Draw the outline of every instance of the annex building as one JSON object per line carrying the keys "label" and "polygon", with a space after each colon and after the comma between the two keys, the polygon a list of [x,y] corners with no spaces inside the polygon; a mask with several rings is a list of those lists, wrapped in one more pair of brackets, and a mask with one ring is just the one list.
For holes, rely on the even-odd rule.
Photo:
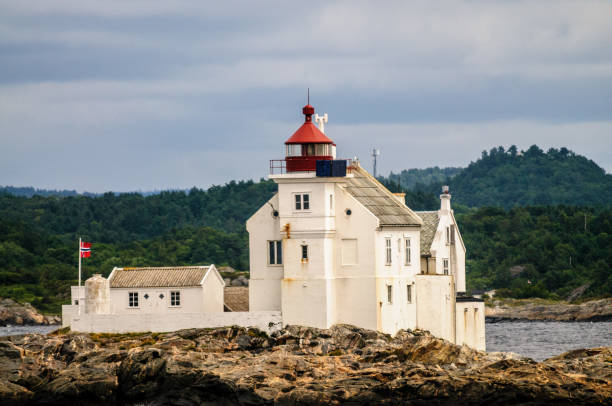
{"label": "annex building", "polygon": [[314,108],[308,105],[303,108],[305,122],[285,143],[285,159],[270,161],[271,178],[278,184],[278,192],[248,219],[250,271],[248,312],[223,312],[223,281],[215,267],[115,268],[107,280],[98,275],[86,281],[84,290],[73,289],[72,303],[64,308],[64,323],[77,331],[169,331],[180,328],[240,325],[272,329],[289,324],[327,328],[339,322],[393,334],[402,329],[424,329],[441,338],[478,349],[485,350],[484,301],[465,296],[465,246],[451,208],[451,196],[447,188],[440,194],[440,210],[417,212],[406,206],[403,195],[393,194],[354,160],[337,159],[335,143],[313,123],[313,114],[322,127],[324,121],[314,114]]}

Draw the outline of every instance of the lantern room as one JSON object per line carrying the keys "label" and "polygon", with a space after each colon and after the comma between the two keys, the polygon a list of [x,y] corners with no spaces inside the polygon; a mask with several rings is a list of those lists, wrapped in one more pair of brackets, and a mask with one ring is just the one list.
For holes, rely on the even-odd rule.
{"label": "lantern room", "polygon": [[287,172],[316,171],[317,161],[335,159],[336,153],[336,145],[311,121],[315,111],[314,107],[309,104],[303,107],[303,113],[305,116],[305,123],[285,142],[286,148],[286,155],[285,159]]}

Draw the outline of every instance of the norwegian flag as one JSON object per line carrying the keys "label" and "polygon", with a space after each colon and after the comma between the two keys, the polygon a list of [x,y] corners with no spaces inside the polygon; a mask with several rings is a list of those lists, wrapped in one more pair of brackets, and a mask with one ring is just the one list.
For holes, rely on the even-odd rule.
{"label": "norwegian flag", "polygon": [[90,257],[91,253],[91,243],[85,242],[81,242],[80,249],[80,255],[83,259],[84,258]]}

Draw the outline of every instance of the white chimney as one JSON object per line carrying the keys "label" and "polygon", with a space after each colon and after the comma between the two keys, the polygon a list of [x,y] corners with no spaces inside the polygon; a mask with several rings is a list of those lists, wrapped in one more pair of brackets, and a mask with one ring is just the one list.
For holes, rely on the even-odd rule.
{"label": "white chimney", "polygon": [[451,199],[451,195],[449,192],[449,187],[445,185],[446,186],[442,186],[442,193],[440,196],[441,203],[441,207],[440,210],[443,211],[450,211],[451,209],[450,201]]}

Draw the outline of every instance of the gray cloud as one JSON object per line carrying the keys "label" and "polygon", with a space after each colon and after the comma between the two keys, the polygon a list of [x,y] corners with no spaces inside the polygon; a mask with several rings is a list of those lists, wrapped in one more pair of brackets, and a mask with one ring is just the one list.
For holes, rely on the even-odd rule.
{"label": "gray cloud", "polygon": [[282,144],[300,124],[306,86],[311,88],[316,109],[331,114],[327,132],[344,152],[366,157],[375,143],[383,150],[383,171],[430,165],[465,165],[479,156],[481,150],[497,145],[567,146],[612,170],[609,135],[612,124],[612,51],[610,47],[612,3],[599,1],[483,2],[476,1],[412,2],[325,2],[303,5],[269,2],[246,8],[242,2],[151,1],[117,2],[63,0],[51,2],[0,2],[0,184],[27,185],[97,191],[206,186],[236,178],[258,178],[266,175],[267,160],[282,156]]}

